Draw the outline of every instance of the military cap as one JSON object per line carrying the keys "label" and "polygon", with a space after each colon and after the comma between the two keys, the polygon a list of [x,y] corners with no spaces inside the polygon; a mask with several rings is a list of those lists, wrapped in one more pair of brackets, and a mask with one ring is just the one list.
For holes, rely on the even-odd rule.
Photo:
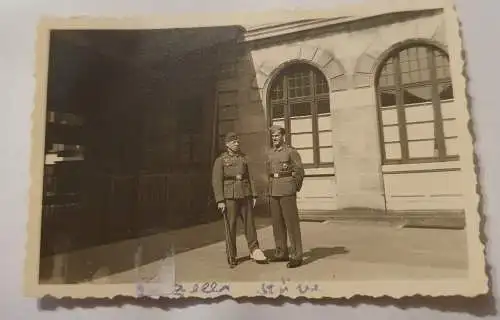
{"label": "military cap", "polygon": [[285,130],[282,126],[276,125],[272,125],[274,126],[271,126],[269,130],[271,132],[269,133],[279,132],[281,134],[285,134]]}
{"label": "military cap", "polygon": [[233,132],[230,132],[225,135],[225,143],[227,143],[233,141],[240,139],[239,138],[237,134]]}

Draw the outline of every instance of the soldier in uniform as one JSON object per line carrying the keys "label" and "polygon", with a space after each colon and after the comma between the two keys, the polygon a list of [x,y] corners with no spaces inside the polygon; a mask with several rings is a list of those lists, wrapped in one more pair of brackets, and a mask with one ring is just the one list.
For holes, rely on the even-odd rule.
{"label": "soldier in uniform", "polygon": [[253,178],[250,174],[247,157],[240,151],[239,142],[239,138],[235,133],[231,132],[225,136],[226,151],[221,154],[215,161],[213,169],[212,183],[215,199],[219,211],[226,215],[229,223],[228,259],[231,268],[235,267],[237,263],[236,258],[236,242],[237,220],[241,216],[250,253],[250,258],[259,263],[266,263],[267,259],[259,246],[255,224],[252,211],[255,205],[257,196],[254,185]]}
{"label": "soldier in uniform", "polygon": [[[285,129],[279,126],[271,126],[270,131],[273,146],[269,152],[266,165],[269,178],[269,202],[271,215],[273,222],[273,230],[276,247],[275,254],[270,260],[273,261],[288,261],[287,268],[295,268],[300,266],[303,261],[302,255],[303,253],[300,226],[296,198],[296,193],[299,192],[302,186],[304,175],[304,171],[301,158],[296,149],[284,143]],[[288,253],[287,238],[287,233],[289,237],[291,248]]]}

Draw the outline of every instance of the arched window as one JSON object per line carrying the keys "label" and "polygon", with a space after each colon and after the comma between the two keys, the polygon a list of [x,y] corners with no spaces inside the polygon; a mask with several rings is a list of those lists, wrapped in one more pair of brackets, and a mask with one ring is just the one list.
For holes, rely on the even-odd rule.
{"label": "arched window", "polygon": [[419,44],[396,49],[382,64],[377,72],[376,87],[379,116],[382,156],[384,164],[399,163],[413,163],[455,160],[458,158],[456,151],[456,136],[454,131],[453,92],[448,58],[445,52],[433,46]]}
{"label": "arched window", "polygon": [[292,146],[297,149],[300,154],[305,167],[327,167],[333,165],[332,132],[331,128],[329,86],[326,77],[317,69],[309,64],[297,63],[284,68],[272,82],[268,94],[268,102],[271,123],[283,126],[286,130],[286,141]]}

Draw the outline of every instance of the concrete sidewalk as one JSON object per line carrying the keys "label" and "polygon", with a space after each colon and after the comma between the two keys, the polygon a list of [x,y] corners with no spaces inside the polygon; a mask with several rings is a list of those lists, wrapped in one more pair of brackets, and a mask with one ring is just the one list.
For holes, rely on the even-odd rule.
{"label": "concrete sidewalk", "polygon": [[[297,281],[316,280],[367,280],[432,279],[463,277],[467,275],[467,248],[465,230],[419,229],[406,229],[383,224],[338,222],[301,222],[303,241],[306,264],[299,268],[290,270],[286,268],[285,263],[274,263],[266,265],[259,265],[250,261],[244,261],[234,269],[229,269],[226,261],[224,240],[218,241],[178,253],[169,261],[175,265],[175,280],[182,282],[200,282],[209,280],[220,281],[278,281],[284,277]],[[137,281],[137,273],[133,269],[107,275],[95,275],[93,282],[104,283],[132,283]],[[274,244],[272,229],[269,225],[261,221],[258,233],[262,248],[270,254]],[[188,238],[197,238],[207,236],[210,229],[220,229],[221,222],[205,226],[205,231],[200,233],[199,227],[182,230],[182,234]],[[141,266],[142,273],[154,275],[161,265],[160,260]],[[244,236],[238,236],[238,256],[243,257],[249,255]],[[121,252],[118,248],[113,252]]]}

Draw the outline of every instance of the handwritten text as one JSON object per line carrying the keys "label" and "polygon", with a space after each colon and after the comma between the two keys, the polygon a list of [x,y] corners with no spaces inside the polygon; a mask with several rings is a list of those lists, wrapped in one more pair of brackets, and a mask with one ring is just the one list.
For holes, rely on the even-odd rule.
{"label": "handwritten text", "polygon": [[187,294],[195,294],[199,293],[208,294],[222,294],[230,292],[230,284],[220,284],[214,281],[211,282],[195,283],[187,286],[183,284],[176,283],[172,292],[172,296],[177,297],[183,297]]}
{"label": "handwritten text", "polygon": [[282,279],[281,282],[275,283],[269,283],[265,282],[260,285],[257,294],[264,296],[273,296],[284,295],[294,290],[295,290],[301,295],[309,293],[318,292],[320,289],[318,284],[304,284],[300,283],[295,285],[290,284],[290,279]]}

